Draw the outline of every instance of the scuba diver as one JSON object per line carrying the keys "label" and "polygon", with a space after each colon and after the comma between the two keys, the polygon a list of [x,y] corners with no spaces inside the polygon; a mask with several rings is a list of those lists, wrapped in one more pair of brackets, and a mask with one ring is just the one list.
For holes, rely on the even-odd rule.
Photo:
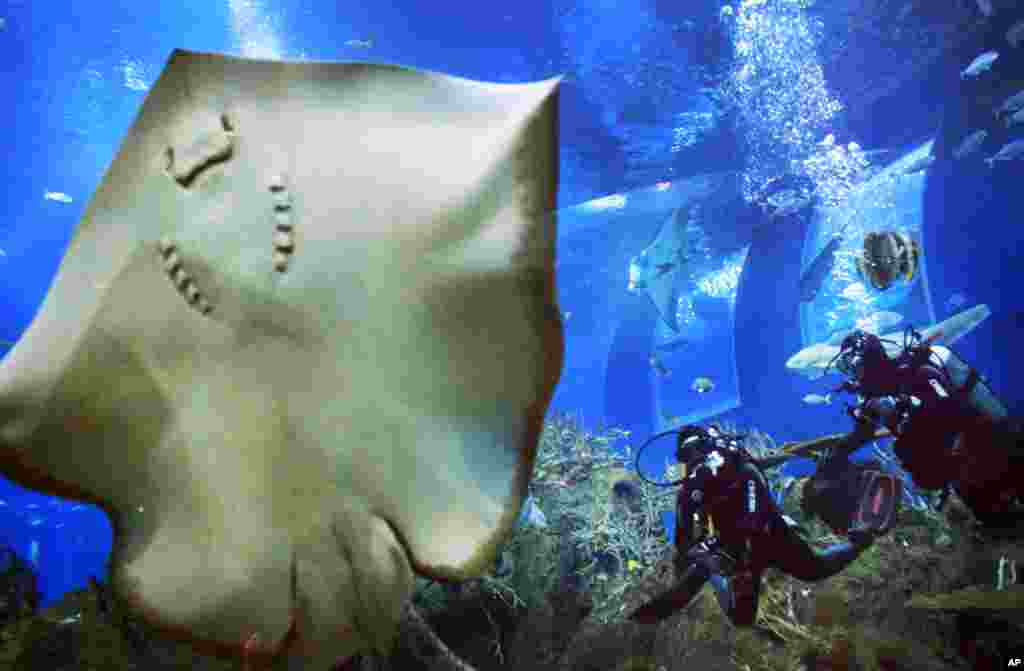
{"label": "scuba diver", "polygon": [[917,487],[928,490],[956,491],[982,524],[991,527],[1014,526],[1015,519],[1006,517],[1024,493],[1021,488],[1024,431],[1019,420],[1010,419],[1005,408],[975,369],[946,347],[935,345],[908,327],[900,353],[890,358],[885,345],[899,347],[898,343],[883,340],[872,334],[857,330],[845,338],[832,365],[849,379],[838,388],[858,395],[858,404],[848,409],[857,424],[847,443],[852,450],[870,440],[876,426],[885,426],[896,439],[892,448]]}
{"label": "scuba diver", "polygon": [[676,549],[677,585],[634,611],[629,619],[645,623],[653,623],[668,617],[689,604],[706,582],[711,582],[724,613],[736,626],[753,626],[756,618],[762,574],[767,567],[776,568],[802,581],[819,581],[840,572],[872,544],[879,529],[860,525],[848,530],[850,542],[838,544],[819,554],[797,534],[795,521],[781,513],[773,500],[767,480],[757,461],[741,446],[742,436],[724,434],[715,426],[703,427],[692,425],[679,430],[676,455],[683,470],[681,480],[668,484],[681,484],[677,497],[675,545]]}

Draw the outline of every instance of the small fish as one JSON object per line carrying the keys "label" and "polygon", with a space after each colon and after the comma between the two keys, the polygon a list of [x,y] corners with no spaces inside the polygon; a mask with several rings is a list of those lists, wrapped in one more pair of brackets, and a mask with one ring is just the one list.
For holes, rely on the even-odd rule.
{"label": "small fish", "polygon": [[1009,98],[998,108],[995,111],[995,116],[999,118],[1006,115],[1012,114],[1024,108],[1024,89]]}
{"label": "small fish", "polygon": [[671,375],[671,371],[663,363],[657,355],[651,354],[648,359],[651,367],[656,372],[663,377],[667,377]]}
{"label": "small fish", "polygon": [[520,529],[529,526],[539,528],[547,528],[548,525],[544,513],[537,504],[533,496],[528,496],[527,500],[523,504],[517,525]]}
{"label": "small fish", "polygon": [[831,405],[831,394],[821,395],[812,393],[804,396],[802,400],[805,403],[809,405]]}
{"label": "small fish", "polygon": [[72,197],[62,192],[44,191],[44,199],[64,203],[69,203],[73,202]]}
{"label": "small fish", "polygon": [[830,276],[835,263],[835,254],[843,240],[844,226],[827,244],[818,254],[808,267],[807,271],[800,277],[799,288],[801,302],[811,302],[820,291],[826,279]]}
{"label": "small fish", "polygon": [[1001,161],[1011,161],[1020,158],[1024,151],[1024,139],[1020,140],[1016,140],[1003,146],[997,154],[989,158],[984,159],[990,168],[994,168],[996,162]]}
{"label": "small fish", "polygon": [[993,6],[991,0],[977,0],[977,6],[984,16],[988,17],[993,14]]}
{"label": "small fish", "polygon": [[1015,48],[1019,47],[1024,40],[1024,19],[1015,23],[1006,33],[1006,38],[1010,45]]}
{"label": "small fish", "polygon": [[697,377],[693,382],[691,386],[691,390],[699,394],[703,394],[708,393],[714,390],[715,386],[714,382],[709,377]]}
{"label": "small fish", "polygon": [[988,132],[985,130],[979,130],[970,134],[962,140],[953,153],[954,158],[958,160],[962,159],[971,154],[975,153],[983,144],[988,137]]}
{"label": "small fish", "polygon": [[629,267],[629,278],[627,288],[630,291],[635,291],[641,289],[646,288],[646,282],[641,277],[641,268],[632,262]]}
{"label": "small fish", "polygon": [[961,74],[962,79],[974,78],[990,70],[994,63],[998,59],[999,55],[996,51],[989,51],[983,53],[974,59],[966,69]]}
{"label": "small fish", "polygon": [[1024,109],[1022,109],[1007,117],[1006,122],[1006,127],[1009,128],[1019,124],[1024,124]]}
{"label": "small fish", "polygon": [[568,322],[571,318],[573,314],[571,311],[567,311],[563,313],[563,319]]}
{"label": "small fish", "polygon": [[682,350],[692,346],[692,342],[684,338],[674,338],[676,339],[656,345],[656,349],[660,352],[673,352]]}
{"label": "small fish", "polygon": [[366,40],[350,39],[344,43],[346,47],[365,49],[370,48],[374,45],[372,40]]}

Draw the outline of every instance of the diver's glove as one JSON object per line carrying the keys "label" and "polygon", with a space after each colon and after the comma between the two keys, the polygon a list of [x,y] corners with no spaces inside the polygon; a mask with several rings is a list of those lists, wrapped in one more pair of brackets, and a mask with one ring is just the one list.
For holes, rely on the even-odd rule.
{"label": "diver's glove", "polygon": [[724,551],[717,536],[711,536],[690,548],[686,554],[686,565],[696,564],[705,568],[709,573],[714,574],[728,575],[732,573],[737,563],[736,559]]}
{"label": "diver's glove", "polygon": [[713,554],[720,549],[720,539],[716,536],[709,536],[690,547],[686,552],[685,556],[687,560],[695,561],[699,560],[708,555]]}

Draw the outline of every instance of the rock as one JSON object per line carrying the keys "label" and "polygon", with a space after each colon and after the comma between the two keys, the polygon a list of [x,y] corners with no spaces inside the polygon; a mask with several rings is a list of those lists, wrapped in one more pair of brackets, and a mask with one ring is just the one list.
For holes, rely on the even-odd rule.
{"label": "rock", "polygon": [[955,611],[966,611],[983,610],[1001,614],[1000,616],[1024,624],[1024,585],[1015,585],[1005,590],[1000,591],[975,585],[962,589],[940,594],[927,594],[917,595],[908,600],[906,604],[908,608],[916,608]]}

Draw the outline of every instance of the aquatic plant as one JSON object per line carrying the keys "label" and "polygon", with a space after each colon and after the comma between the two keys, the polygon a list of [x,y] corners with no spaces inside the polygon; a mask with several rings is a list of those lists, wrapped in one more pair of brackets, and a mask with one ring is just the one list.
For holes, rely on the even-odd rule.
{"label": "aquatic plant", "polygon": [[[554,414],[546,422],[538,452],[531,490],[554,530],[561,536],[559,555],[575,559],[564,562],[573,574],[562,579],[581,580],[593,589],[595,619],[605,621],[622,612],[622,596],[637,577],[643,575],[670,552],[661,516],[674,508],[674,489],[661,489],[641,481],[632,468],[634,455],[629,444],[620,450],[617,443],[629,437],[629,432],[617,427],[599,427],[592,431],[586,428],[582,418],[564,414]],[[629,481],[628,496],[615,495],[615,484],[622,481]],[[673,477],[672,465],[666,462],[666,477]]]}
{"label": "aquatic plant", "polygon": [[[632,575],[640,574],[662,556],[668,547],[661,525],[661,513],[672,508],[671,492],[662,492],[649,485],[640,485],[638,501],[627,509],[613,498],[612,488],[619,479],[633,479],[631,448],[620,450],[615,445],[630,433],[618,427],[586,428],[582,417],[566,413],[553,413],[545,420],[529,488],[531,495],[547,521],[546,529],[524,524],[512,534],[501,550],[512,560],[515,569],[505,575],[490,574],[471,582],[471,588],[495,596],[514,609],[538,607],[560,582],[580,577],[589,581],[601,573],[610,579],[612,573],[598,570],[600,561],[613,561],[616,568],[615,589],[601,591],[607,603],[623,593]],[[426,610],[443,609],[454,591],[428,581],[421,581],[416,594],[417,604]],[[634,571],[624,571],[628,561]]]}
{"label": "aquatic plant", "polygon": [[617,427],[600,428],[595,432],[587,431],[582,418],[566,413],[553,413],[545,422],[536,458],[532,484],[536,488],[566,486],[572,484],[578,479],[585,479],[593,470],[628,466],[630,459],[628,452],[618,453],[611,448],[620,439],[629,436],[629,432]]}

